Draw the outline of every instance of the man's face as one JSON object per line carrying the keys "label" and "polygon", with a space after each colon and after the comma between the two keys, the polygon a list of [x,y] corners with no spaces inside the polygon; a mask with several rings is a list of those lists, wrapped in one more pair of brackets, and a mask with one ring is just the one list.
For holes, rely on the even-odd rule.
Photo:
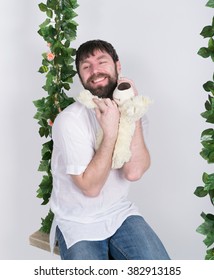
{"label": "man's face", "polygon": [[81,81],[85,89],[87,89],[94,95],[104,98],[112,98],[113,91],[116,87],[118,78],[118,74],[120,70],[120,66],[119,62],[114,63],[113,59],[111,57],[108,53],[98,50],[94,52],[94,54],[87,57],[84,60],[80,61],[79,69],[79,73]]}

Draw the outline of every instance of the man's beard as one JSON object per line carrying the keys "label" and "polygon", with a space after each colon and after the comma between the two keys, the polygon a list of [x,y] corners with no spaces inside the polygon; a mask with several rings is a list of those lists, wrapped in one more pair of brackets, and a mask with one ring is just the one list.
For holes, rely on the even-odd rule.
{"label": "man's beard", "polygon": [[[83,86],[85,87],[85,89],[89,90],[92,94],[101,98],[108,98],[113,99],[113,93],[117,85],[117,79],[118,77],[117,72],[115,76],[116,77],[110,77],[110,76],[105,74],[99,73],[100,74],[95,74],[91,76]],[[104,77],[104,76],[108,79],[108,83],[106,86],[102,86],[95,88],[91,87],[90,85],[90,81],[100,77]]]}

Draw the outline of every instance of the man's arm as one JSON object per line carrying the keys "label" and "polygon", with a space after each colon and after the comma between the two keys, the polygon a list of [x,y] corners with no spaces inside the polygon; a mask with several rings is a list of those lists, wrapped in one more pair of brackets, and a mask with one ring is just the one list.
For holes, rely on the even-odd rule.
{"label": "man's arm", "polygon": [[115,102],[109,99],[105,99],[101,100],[93,99],[97,106],[96,111],[96,116],[101,127],[103,131],[103,138],[99,148],[94,155],[94,156],[84,172],[79,175],[71,175],[74,182],[82,191],[85,195],[93,197],[99,195],[100,192],[108,177],[109,173],[111,169],[112,160],[112,156],[115,144],[117,138],[119,121],[119,111]]}
{"label": "man's arm", "polygon": [[140,120],[136,122],[136,126],[134,134],[132,139],[131,146],[131,154],[132,154],[131,158],[128,162],[124,164],[122,168],[125,178],[130,181],[134,181],[139,180],[149,167],[150,165],[150,156],[147,148],[145,144],[141,122],[141,120]]}

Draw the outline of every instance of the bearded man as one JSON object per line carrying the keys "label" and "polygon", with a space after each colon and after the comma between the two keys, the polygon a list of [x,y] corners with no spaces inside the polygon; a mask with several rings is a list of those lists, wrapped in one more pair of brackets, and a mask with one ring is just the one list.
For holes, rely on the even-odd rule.
{"label": "bearded man", "polygon": [[[120,115],[117,105],[112,99],[113,92],[120,80],[121,66],[118,55],[111,44],[102,40],[91,40],[82,44],[76,52],[76,68],[83,87],[88,90],[95,96],[101,97],[93,100],[98,107],[94,110],[88,109],[78,102],[73,103],[58,115],[54,122],[52,130],[53,145],[52,162],[53,188],[51,196],[51,209],[54,214],[54,220],[52,225],[51,236],[56,235],[60,252],[61,259],[74,260],[139,260],[170,259],[161,241],[142,216],[136,206],[127,197],[131,181],[139,180],[150,166],[150,158],[144,137],[147,121],[145,115],[141,120],[137,121],[134,135],[131,144],[132,158],[119,169],[111,169],[113,152],[117,137]],[[103,138],[98,150],[95,150],[97,131],[101,128],[103,132]],[[131,83],[135,89],[133,82],[123,78],[123,80]],[[134,94],[138,94],[136,88]]]}

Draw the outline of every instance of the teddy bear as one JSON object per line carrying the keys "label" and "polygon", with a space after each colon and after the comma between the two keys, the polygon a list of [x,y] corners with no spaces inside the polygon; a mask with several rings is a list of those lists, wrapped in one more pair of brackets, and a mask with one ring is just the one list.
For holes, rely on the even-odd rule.
{"label": "teddy bear", "polygon": [[[132,87],[130,83],[126,82],[120,82],[117,86],[113,93],[113,99],[116,103],[120,112],[120,118],[119,123],[118,136],[116,141],[112,159],[112,169],[118,169],[122,167],[124,163],[129,161],[131,157],[131,152],[130,147],[133,134],[134,134],[136,121],[140,119],[146,112],[151,101],[148,97],[145,97],[141,95],[136,96]],[[83,90],[75,99],[90,109],[94,109],[97,105],[93,102],[93,98],[99,98],[93,95],[87,90]],[[101,128],[97,135],[96,141],[96,145],[95,149],[98,149],[102,140],[103,135]]]}

